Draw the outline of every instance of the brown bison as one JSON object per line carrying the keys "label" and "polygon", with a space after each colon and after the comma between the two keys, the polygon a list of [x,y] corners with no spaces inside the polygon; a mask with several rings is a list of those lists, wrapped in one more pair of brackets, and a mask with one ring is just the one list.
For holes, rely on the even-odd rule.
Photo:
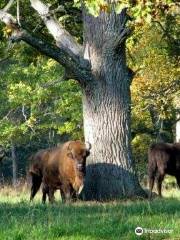
{"label": "brown bison", "polygon": [[29,172],[32,179],[32,183],[30,200],[32,200],[39,189],[41,184],[43,185],[42,189],[43,193],[42,202],[46,202],[46,195],[50,196],[49,197],[49,201],[52,202],[54,201],[54,194],[55,190],[59,189],[61,193],[62,200],[65,201],[72,198],[75,198],[77,194],[79,194],[83,187],[86,167],[86,159],[90,152],[90,143],[88,147],[80,141],[70,141],[65,143],[61,146],[55,148],[42,150],[36,153],[31,159],[32,163]]}
{"label": "brown bison", "polygon": [[148,174],[149,178],[150,198],[152,195],[152,190],[154,185],[155,177],[157,181],[157,188],[159,196],[161,196],[161,192],[162,182],[164,178],[165,174],[168,174],[176,177],[177,183],[180,188],[180,143],[168,144],[170,143],[156,143],[158,144],[154,144],[149,148],[148,157]]}

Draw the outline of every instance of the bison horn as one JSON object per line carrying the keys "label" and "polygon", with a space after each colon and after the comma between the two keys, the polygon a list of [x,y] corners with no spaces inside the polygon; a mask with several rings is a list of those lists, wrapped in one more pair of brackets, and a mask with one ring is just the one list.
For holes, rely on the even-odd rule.
{"label": "bison horn", "polygon": [[92,146],[91,143],[87,142],[84,144],[86,145],[86,149],[89,150],[90,150]]}
{"label": "bison horn", "polygon": [[79,196],[82,191],[84,187],[83,183],[78,190],[77,194],[78,192],[78,194]]}

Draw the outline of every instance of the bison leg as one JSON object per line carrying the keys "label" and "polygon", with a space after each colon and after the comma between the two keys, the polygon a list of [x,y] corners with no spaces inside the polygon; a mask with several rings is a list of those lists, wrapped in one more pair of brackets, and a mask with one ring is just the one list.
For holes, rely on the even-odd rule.
{"label": "bison leg", "polygon": [[45,204],[46,200],[46,195],[50,196],[49,195],[49,187],[44,185],[42,189],[42,203]]}
{"label": "bison leg", "polygon": [[38,191],[40,187],[42,180],[43,179],[39,176],[34,174],[32,174],[32,182],[31,191],[30,200],[31,202]]}
{"label": "bison leg", "polygon": [[149,191],[150,191],[149,195],[149,199],[153,198],[152,197],[152,192],[154,185],[155,178],[156,174],[156,168],[155,167],[153,168],[149,167],[148,175],[149,179]]}
{"label": "bison leg", "polygon": [[62,202],[64,203],[66,198],[65,197],[64,191],[62,190],[60,190]]}
{"label": "bison leg", "polygon": [[49,189],[49,195],[48,193],[49,198],[49,202],[52,203],[55,201],[54,192],[55,192],[54,189],[50,188]]}
{"label": "bison leg", "polygon": [[71,200],[71,190],[70,186],[63,186],[61,189],[61,194],[62,202],[67,202]]}
{"label": "bison leg", "polygon": [[66,190],[66,192],[64,192],[63,196],[64,194],[64,202],[69,202],[71,199],[71,195],[69,190]]}
{"label": "bison leg", "polygon": [[149,197],[151,200],[152,196],[152,192],[154,185],[155,177],[154,176],[150,176],[149,179],[149,188],[150,192]]}
{"label": "bison leg", "polygon": [[157,168],[155,160],[154,160],[150,158],[148,161],[149,161],[148,164],[148,170],[149,186],[149,191],[150,191],[149,195],[149,199],[153,198],[152,197],[152,192],[154,185],[155,178],[156,174]]}
{"label": "bison leg", "polygon": [[159,174],[158,173],[157,180],[157,186],[158,194],[161,198],[162,196],[161,190],[162,186],[162,182],[164,178],[164,173],[163,175]]}
{"label": "bison leg", "polygon": [[77,201],[78,197],[76,192],[73,190],[71,194],[71,197],[74,202]]}

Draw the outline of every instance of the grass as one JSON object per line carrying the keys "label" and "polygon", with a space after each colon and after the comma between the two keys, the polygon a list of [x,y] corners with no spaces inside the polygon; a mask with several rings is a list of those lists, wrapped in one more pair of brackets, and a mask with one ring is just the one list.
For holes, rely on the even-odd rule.
{"label": "grass", "polygon": [[[162,200],[158,198],[150,202],[146,200],[144,201],[117,201],[105,203],[89,202],[80,202],[67,204],[63,204],[57,201],[54,205],[47,204],[43,206],[40,201],[40,196],[38,196],[34,203],[29,203],[27,191],[25,188],[16,189],[16,191],[9,187],[6,187],[0,190],[0,240],[85,240],[124,240],[147,239],[157,240],[162,239],[180,239],[180,191],[174,189],[170,191],[163,192],[165,196]],[[168,234],[147,233],[140,236],[136,236],[134,231],[137,226],[150,229],[169,229],[173,231]],[[55,197],[58,199],[59,195]]]}

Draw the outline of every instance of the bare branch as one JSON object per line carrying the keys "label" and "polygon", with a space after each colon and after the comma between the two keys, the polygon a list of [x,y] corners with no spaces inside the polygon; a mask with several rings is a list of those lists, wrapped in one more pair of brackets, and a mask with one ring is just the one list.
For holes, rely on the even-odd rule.
{"label": "bare branch", "polygon": [[[25,112],[25,105],[22,105],[22,114],[24,118],[25,122],[28,122],[27,116]],[[35,131],[31,125],[29,123],[28,126],[32,131],[33,132],[35,133]]]}
{"label": "bare branch", "polygon": [[2,122],[4,120],[8,120],[9,115],[15,110],[13,109],[11,109],[1,120],[0,118],[0,122]]}
{"label": "bare branch", "polygon": [[9,10],[12,5],[14,1],[15,0],[10,0],[7,5],[3,8],[3,11],[6,12]]}
{"label": "bare branch", "polygon": [[38,50],[39,51],[47,56],[48,56],[54,59],[58,62],[64,67],[68,69],[73,73],[76,75],[78,76],[80,74],[81,76],[81,74],[80,66],[77,66],[77,62],[72,59],[64,49],[61,49],[49,43],[44,40],[39,38],[36,36],[32,35],[25,30],[20,30],[17,34],[12,36],[11,39],[13,42],[17,42],[21,40],[25,41],[27,43]]}
{"label": "bare branch", "polygon": [[31,34],[25,30],[20,30],[22,31],[17,32],[17,34],[12,36],[11,39],[13,42],[17,42],[21,40],[25,41],[27,43],[42,53],[57,61],[58,62],[69,71],[71,72],[71,77],[81,82],[87,80],[90,75],[90,73],[89,69],[84,66],[81,65],[80,60],[78,65],[74,59],[69,56],[67,52],[63,49],[61,49],[56,46],[51,44],[44,40],[39,38],[36,36]]}
{"label": "bare branch", "polygon": [[17,21],[19,25],[21,25],[20,22],[20,11],[19,0],[17,0]]}
{"label": "bare branch", "polygon": [[22,113],[25,120],[26,122],[27,120],[27,115],[25,113],[25,106],[23,104],[22,109]]}
{"label": "bare branch", "polygon": [[12,42],[17,42],[22,40],[30,45],[42,53],[46,55],[60,63],[66,70],[69,74],[65,76],[71,78],[78,80],[81,84],[81,86],[82,86],[86,85],[86,81],[88,81],[93,78],[92,77],[90,70],[90,66],[88,61],[84,59],[80,56],[73,53],[70,54],[70,50],[64,47],[58,47],[49,43],[45,40],[41,39],[32,33],[31,34],[26,30],[22,28],[23,24],[23,22],[21,22],[22,26],[18,25],[16,20],[12,15],[1,10],[0,11],[0,20],[3,22],[13,30],[13,33],[10,39],[11,39]]}
{"label": "bare branch", "polygon": [[0,20],[6,24],[6,26],[10,27],[12,29],[16,29],[18,28],[16,19],[10,14],[2,10],[0,10]]}
{"label": "bare branch", "polygon": [[63,27],[54,17],[49,9],[49,7],[39,0],[30,0],[32,6],[38,13],[43,20],[47,28],[52,35],[56,41],[57,46],[61,48],[68,49],[69,53],[76,55],[82,56],[82,50],[83,52],[82,46],[77,43],[76,41]]}

